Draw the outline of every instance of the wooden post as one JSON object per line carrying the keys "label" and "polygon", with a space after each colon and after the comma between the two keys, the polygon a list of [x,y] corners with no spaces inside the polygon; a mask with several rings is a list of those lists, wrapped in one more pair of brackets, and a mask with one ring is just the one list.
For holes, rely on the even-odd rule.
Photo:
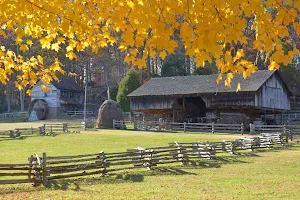
{"label": "wooden post", "polygon": [[122,120],[120,120],[120,129],[123,130],[124,128],[124,121]]}
{"label": "wooden post", "polygon": [[149,130],[148,126],[148,122],[146,121],[144,121],[145,126],[145,130],[148,131]]}
{"label": "wooden post", "polygon": [[138,121],[134,121],[134,130],[138,130],[138,125],[136,125],[140,122]]}
{"label": "wooden post", "polygon": [[114,118],[113,120],[113,129],[117,129],[115,127],[115,123],[116,123]]}
{"label": "wooden post", "polygon": [[52,124],[50,124],[50,134],[52,135],[53,134],[52,129]]}
{"label": "wooden post", "polygon": [[13,130],[8,131],[10,132],[10,138],[15,138],[15,135]]}
{"label": "wooden post", "polygon": [[241,123],[241,132],[242,136],[244,132],[244,125],[245,124]]}
{"label": "wooden post", "polygon": [[40,135],[45,135],[45,125],[44,125],[40,127],[39,126]]}
{"label": "wooden post", "polygon": [[46,153],[44,152],[42,156],[42,181],[44,186],[47,186],[48,182],[47,176],[48,176],[47,168],[46,157]]}
{"label": "wooden post", "polygon": [[21,134],[21,133],[19,129],[16,129],[15,132],[15,137],[19,137]]}
{"label": "wooden post", "polygon": [[104,151],[102,151],[98,153],[100,161],[101,162],[103,171],[102,172],[101,177],[104,177],[106,175],[107,171],[106,170],[108,166],[107,163],[106,157]]}
{"label": "wooden post", "polygon": [[186,122],[184,122],[184,132],[186,132]]}
{"label": "wooden post", "polygon": [[163,130],[162,129],[162,118],[159,118],[159,131]]}
{"label": "wooden post", "polygon": [[255,132],[255,124],[250,123],[249,125],[250,129],[250,134],[254,134]]}
{"label": "wooden post", "polygon": [[63,132],[68,132],[68,124],[67,123],[63,123]]}
{"label": "wooden post", "polygon": [[182,152],[182,148],[181,145],[177,142],[175,142],[176,145],[178,150],[177,153],[177,158],[180,162],[181,160],[182,165],[187,165],[188,164],[186,160],[185,161],[185,156],[183,150]]}
{"label": "wooden post", "polygon": [[32,166],[32,170],[34,174],[33,177],[33,181],[32,185],[34,186],[38,186],[40,182],[40,173],[38,169],[37,171],[37,160],[31,156],[32,158],[31,162]]}
{"label": "wooden post", "polygon": [[175,113],[174,108],[172,109],[173,115],[173,122],[175,122]]}
{"label": "wooden post", "polygon": [[215,125],[213,121],[212,123],[212,134],[216,133],[215,132]]}
{"label": "wooden post", "polygon": [[33,164],[32,166],[33,162],[33,155],[31,155],[28,159],[30,167],[31,166],[29,170],[28,171],[28,179],[32,181],[34,185],[34,177],[31,175],[32,173]]}

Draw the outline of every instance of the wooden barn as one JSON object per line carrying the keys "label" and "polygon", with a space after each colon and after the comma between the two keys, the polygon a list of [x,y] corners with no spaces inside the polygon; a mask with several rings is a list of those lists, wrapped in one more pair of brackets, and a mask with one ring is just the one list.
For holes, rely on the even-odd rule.
{"label": "wooden barn", "polygon": [[[187,118],[205,118],[207,114],[213,112],[242,113],[253,119],[263,114],[276,114],[286,112],[290,110],[290,99],[291,93],[287,86],[284,82],[278,71],[258,70],[255,74],[245,79],[241,75],[236,75],[232,81],[231,87],[226,87],[222,81],[218,85],[216,81],[218,74],[211,75],[183,76],[154,78],[149,81],[128,95],[130,98],[131,111],[136,112],[142,112],[146,114],[156,114],[163,115],[164,117],[174,121],[183,121]],[[236,93],[236,88],[239,81],[241,85],[241,90]],[[224,74],[223,80],[226,78]]]}
{"label": "wooden barn", "polygon": [[63,79],[58,82],[51,82],[48,86],[49,89],[47,93],[44,93],[40,86],[42,82],[38,82],[32,89],[31,103],[29,107],[29,112],[35,110],[40,118],[41,119],[49,118],[53,118],[64,112],[74,110],[78,108],[82,107],[84,98],[84,92],[82,88],[75,82],[71,80],[67,79]]}

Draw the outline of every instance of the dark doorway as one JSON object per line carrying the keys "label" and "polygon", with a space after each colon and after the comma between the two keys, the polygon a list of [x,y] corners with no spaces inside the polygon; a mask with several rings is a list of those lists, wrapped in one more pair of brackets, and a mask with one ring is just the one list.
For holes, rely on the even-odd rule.
{"label": "dark doorway", "polygon": [[202,117],[205,117],[206,109],[206,105],[204,101],[203,101],[201,97],[179,97],[173,104],[173,112],[174,118],[173,116],[174,121],[183,122],[183,121],[190,122],[199,122]]}

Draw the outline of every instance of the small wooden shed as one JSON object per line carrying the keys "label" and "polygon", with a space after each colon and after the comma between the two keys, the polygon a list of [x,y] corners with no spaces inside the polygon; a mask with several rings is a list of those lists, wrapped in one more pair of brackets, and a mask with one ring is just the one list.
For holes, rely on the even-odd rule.
{"label": "small wooden shed", "polygon": [[[130,98],[131,111],[136,112],[142,112],[148,114],[160,114],[173,119],[175,121],[182,121],[188,117],[205,117],[206,112],[216,111],[219,112],[237,112],[246,114],[252,119],[266,113],[270,114],[281,113],[290,110],[290,100],[291,92],[283,80],[278,71],[258,70],[255,74],[245,79],[240,75],[235,76],[230,87],[226,87],[222,81],[218,85],[216,81],[218,74],[211,75],[183,76],[154,78],[149,81],[128,95]],[[237,83],[241,83],[241,90],[236,92]],[[224,74],[223,80],[226,78]]]}

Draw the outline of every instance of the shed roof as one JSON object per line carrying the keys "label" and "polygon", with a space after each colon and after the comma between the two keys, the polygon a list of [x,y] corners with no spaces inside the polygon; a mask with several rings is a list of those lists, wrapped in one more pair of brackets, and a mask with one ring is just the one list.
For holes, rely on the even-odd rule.
{"label": "shed roof", "polygon": [[[279,74],[276,70],[271,71],[267,70],[258,70],[256,73],[245,79],[240,75],[235,75],[230,87],[225,86],[221,80],[219,84],[215,83],[219,74],[207,75],[179,76],[171,77],[153,78],[145,84],[140,87],[128,95],[129,97],[148,96],[176,95],[200,94],[211,93],[221,93],[236,92],[236,88],[239,81],[241,85],[241,92],[254,92],[258,90],[275,72]],[[223,80],[224,80],[226,75],[223,75]]]}
{"label": "shed roof", "polygon": [[61,79],[61,80],[57,82],[55,81],[51,83],[58,89],[65,90],[81,91],[83,91],[83,90],[75,81],[68,79]]}

